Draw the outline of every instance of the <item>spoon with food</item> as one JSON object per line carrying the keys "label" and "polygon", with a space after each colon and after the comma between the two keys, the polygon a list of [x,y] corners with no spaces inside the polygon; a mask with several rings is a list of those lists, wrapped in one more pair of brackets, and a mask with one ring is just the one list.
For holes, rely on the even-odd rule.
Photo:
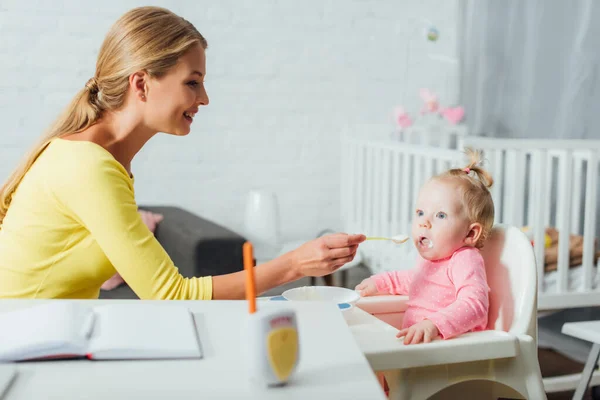
{"label": "spoon with food", "polygon": [[395,235],[390,238],[384,237],[367,237],[366,240],[388,240],[393,242],[396,244],[401,244],[406,242],[409,238],[409,236],[401,234],[397,235]]}

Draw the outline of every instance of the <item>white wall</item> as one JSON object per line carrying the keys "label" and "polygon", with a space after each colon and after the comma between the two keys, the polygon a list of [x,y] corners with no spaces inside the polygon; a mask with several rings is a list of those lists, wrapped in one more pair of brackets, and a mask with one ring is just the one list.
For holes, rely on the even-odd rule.
{"label": "white wall", "polygon": [[[79,0],[0,0],[0,179],[5,179],[23,153],[94,72],[96,54],[109,27],[124,11],[139,5],[162,5],[190,20],[209,41],[206,85],[212,103],[198,114],[190,135],[184,139],[161,135],[152,140],[134,162],[138,203],[179,205],[242,233],[246,191],[259,187],[277,192],[281,210],[281,228],[284,239],[311,237],[324,228],[339,229],[339,150],[341,133],[346,130],[386,136],[391,131],[390,112],[399,103],[419,110],[418,88],[428,86],[442,94],[442,101],[456,102],[458,81],[455,70],[427,58],[428,53],[456,56],[457,0],[351,0],[157,1],[113,0],[83,2]],[[424,39],[425,19],[433,22],[440,32],[440,40],[434,44]],[[407,57],[410,53],[410,67],[407,73]],[[408,87],[409,97],[402,99]]]}

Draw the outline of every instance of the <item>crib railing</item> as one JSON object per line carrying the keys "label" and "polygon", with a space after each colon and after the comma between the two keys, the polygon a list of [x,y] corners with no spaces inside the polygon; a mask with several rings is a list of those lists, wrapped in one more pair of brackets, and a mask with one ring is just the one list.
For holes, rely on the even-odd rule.
{"label": "crib railing", "polygon": [[[482,149],[489,164],[490,171],[496,180],[492,192],[497,212],[497,222],[520,226],[529,226],[533,232],[534,250],[538,264],[538,280],[540,288],[539,309],[574,307],[600,303],[600,289],[594,291],[597,266],[594,262],[598,232],[598,182],[600,141],[580,140],[544,140],[500,139],[476,137],[465,137],[460,145]],[[557,283],[552,291],[544,288],[545,242],[545,227],[554,227],[558,232]],[[569,286],[570,252],[570,235],[583,235],[582,279],[574,292]]]}
{"label": "crib railing", "polygon": [[[539,290],[538,308],[544,310],[600,304],[600,290],[595,283],[598,268],[594,261],[598,234],[598,181],[600,141],[567,141],[499,139],[462,136],[457,144],[457,150],[395,141],[375,141],[344,138],[342,158],[341,205],[345,227],[348,231],[379,235],[392,235],[398,233],[409,233],[418,188],[430,177],[451,167],[463,166],[466,160],[462,149],[467,146],[483,150],[487,168],[495,179],[492,192],[496,209],[495,222],[530,228],[534,244],[534,250],[538,264]],[[545,227],[554,227],[559,233],[556,283],[551,289],[544,286],[544,260]],[[398,254],[411,248],[391,248],[382,244],[363,245],[369,265],[375,271],[399,268],[390,264],[394,258],[391,253]],[[582,280],[573,287],[569,281],[570,253],[569,244],[571,234],[583,235]]]}

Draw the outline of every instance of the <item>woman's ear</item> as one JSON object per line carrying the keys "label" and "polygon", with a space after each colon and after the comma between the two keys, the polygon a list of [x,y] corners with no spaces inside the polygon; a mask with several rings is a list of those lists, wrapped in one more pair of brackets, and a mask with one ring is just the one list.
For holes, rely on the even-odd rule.
{"label": "woman's ear", "polygon": [[482,225],[479,223],[474,223],[469,226],[469,230],[465,238],[464,243],[469,246],[475,246],[481,236],[482,232]]}
{"label": "woman's ear", "polygon": [[130,75],[129,80],[129,84],[130,88],[134,94],[135,98],[136,98],[142,101],[146,101],[148,76],[144,71],[140,71]]}

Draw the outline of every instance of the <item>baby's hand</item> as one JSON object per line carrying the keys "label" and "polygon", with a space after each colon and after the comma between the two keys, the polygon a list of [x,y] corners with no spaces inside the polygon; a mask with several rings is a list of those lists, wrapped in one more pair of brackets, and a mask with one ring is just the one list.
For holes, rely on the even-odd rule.
{"label": "baby's hand", "polygon": [[397,337],[399,338],[405,336],[404,340],[404,344],[407,345],[409,344],[428,343],[439,336],[439,331],[435,324],[429,320],[424,320],[408,328],[402,330],[398,332]]}
{"label": "baby's hand", "polygon": [[366,278],[359,284],[355,287],[355,290],[363,297],[370,296],[374,295],[378,293],[378,290],[374,280],[370,278]]}

